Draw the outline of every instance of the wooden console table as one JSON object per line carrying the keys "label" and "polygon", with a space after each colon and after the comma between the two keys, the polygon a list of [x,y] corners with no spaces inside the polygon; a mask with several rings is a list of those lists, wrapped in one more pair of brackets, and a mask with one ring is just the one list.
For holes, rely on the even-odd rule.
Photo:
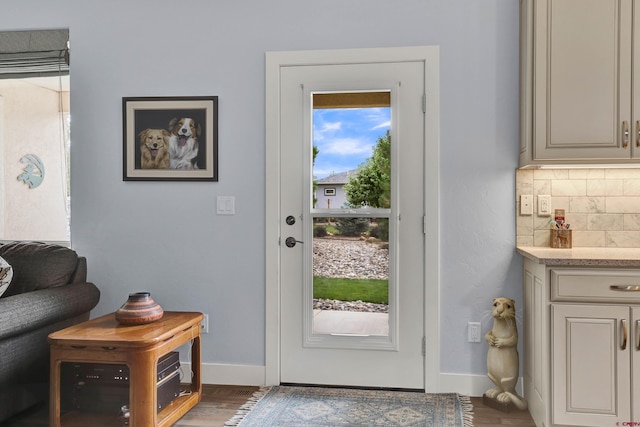
{"label": "wooden console table", "polygon": [[[201,322],[204,314],[193,312],[165,312],[163,318],[155,322],[143,325],[129,326],[120,325],[115,319],[114,313],[90,320],[50,334],[48,339],[51,346],[50,417],[50,427],[61,427],[60,402],[60,370],[62,362],[124,364],[128,365],[130,372],[129,391],[130,427],[171,426],[200,401],[202,392],[201,375]],[[193,339],[191,355],[192,368],[191,393],[181,397],[157,413],[157,365],[159,358]],[[95,414],[83,419],[83,414],[69,414],[62,417],[65,427],[69,425],[95,425]]]}

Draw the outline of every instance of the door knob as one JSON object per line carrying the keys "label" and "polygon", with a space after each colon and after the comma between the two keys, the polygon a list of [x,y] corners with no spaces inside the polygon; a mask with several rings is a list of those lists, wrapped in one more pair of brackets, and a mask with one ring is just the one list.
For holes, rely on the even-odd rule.
{"label": "door knob", "polygon": [[296,243],[300,243],[302,244],[304,242],[296,240],[294,237],[289,237],[285,239],[285,245],[290,248],[296,246]]}

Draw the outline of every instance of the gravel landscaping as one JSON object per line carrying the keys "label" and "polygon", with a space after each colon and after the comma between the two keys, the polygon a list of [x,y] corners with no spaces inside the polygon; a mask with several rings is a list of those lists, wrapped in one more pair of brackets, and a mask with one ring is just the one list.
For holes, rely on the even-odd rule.
{"label": "gravel landscaping", "polygon": [[[314,238],[314,255],[313,270],[314,276],[349,278],[388,279],[388,249],[379,244],[357,239]],[[333,300],[314,300],[314,309],[368,312],[388,312],[388,306],[384,304],[365,303],[361,301],[349,302]]]}

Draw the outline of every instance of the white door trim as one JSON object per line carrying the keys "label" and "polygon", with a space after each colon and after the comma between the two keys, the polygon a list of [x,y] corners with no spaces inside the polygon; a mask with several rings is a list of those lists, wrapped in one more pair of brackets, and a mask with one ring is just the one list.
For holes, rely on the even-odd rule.
{"label": "white door trim", "polygon": [[425,182],[425,277],[424,325],[425,337],[425,392],[438,392],[440,387],[439,288],[440,284],[439,261],[439,70],[439,46],[421,46],[415,47],[277,52],[266,52],[266,144],[265,157],[266,165],[265,188],[266,205],[265,262],[266,285],[265,292],[265,385],[276,385],[280,383],[280,261],[279,257],[280,219],[280,201],[281,195],[279,191],[280,159],[280,68],[290,66],[419,61],[425,64],[425,140],[424,178]]}

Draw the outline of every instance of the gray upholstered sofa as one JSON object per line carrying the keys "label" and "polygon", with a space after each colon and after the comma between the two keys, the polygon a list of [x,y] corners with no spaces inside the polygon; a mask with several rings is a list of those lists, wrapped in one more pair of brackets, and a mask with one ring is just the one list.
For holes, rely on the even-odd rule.
{"label": "gray upholstered sofa", "polygon": [[49,371],[49,345],[47,339],[48,334],[88,319],[90,312],[98,303],[100,296],[98,288],[93,283],[87,283],[87,265],[85,257],[79,257],[75,251],[65,247],[33,242],[14,242],[0,246],[0,256],[13,267],[13,278],[8,288],[0,297],[0,422],[25,409],[46,399],[48,395]]}

